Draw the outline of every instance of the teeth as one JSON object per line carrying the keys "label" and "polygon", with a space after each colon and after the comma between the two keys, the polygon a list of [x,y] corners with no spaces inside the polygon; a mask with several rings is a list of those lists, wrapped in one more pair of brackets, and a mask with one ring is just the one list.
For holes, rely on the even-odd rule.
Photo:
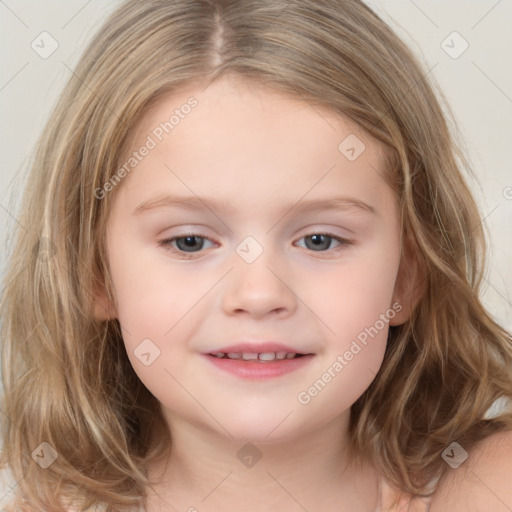
{"label": "teeth", "polygon": [[295,353],[288,353],[281,351],[276,353],[272,352],[268,353],[226,353],[219,352],[214,354],[217,358],[242,359],[246,361],[250,361],[269,362],[276,360],[291,359],[296,357],[298,355]]}

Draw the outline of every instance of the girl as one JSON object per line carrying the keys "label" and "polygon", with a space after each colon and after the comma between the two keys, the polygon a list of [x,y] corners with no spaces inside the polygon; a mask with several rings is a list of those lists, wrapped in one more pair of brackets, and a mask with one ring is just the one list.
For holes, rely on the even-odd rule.
{"label": "girl", "polygon": [[2,299],[2,341],[4,462],[18,483],[13,510],[34,511],[90,510],[287,511],[510,510],[511,410],[490,407],[512,398],[512,348],[509,334],[493,321],[479,301],[484,249],[481,219],[460,170],[467,164],[455,146],[438,102],[416,59],[384,22],[359,0],[284,1],[180,0],[129,0],[108,19],[83,56],[47,126],[34,161]]}

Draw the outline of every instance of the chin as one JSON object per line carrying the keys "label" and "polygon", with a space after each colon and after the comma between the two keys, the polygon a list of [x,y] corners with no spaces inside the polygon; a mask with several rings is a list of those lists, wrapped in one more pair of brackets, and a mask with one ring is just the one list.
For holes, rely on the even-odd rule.
{"label": "chin", "polygon": [[[291,419],[292,414],[287,418],[292,409],[283,412],[283,410],[272,412],[268,410],[263,410],[254,408],[250,410],[243,405],[239,410],[223,416],[225,420],[221,422],[222,426],[230,433],[232,437],[227,436],[232,440],[238,440],[242,442],[265,443],[271,443],[288,440],[294,437],[298,433],[293,429],[294,423]],[[222,429],[220,430],[223,435],[229,435]]]}

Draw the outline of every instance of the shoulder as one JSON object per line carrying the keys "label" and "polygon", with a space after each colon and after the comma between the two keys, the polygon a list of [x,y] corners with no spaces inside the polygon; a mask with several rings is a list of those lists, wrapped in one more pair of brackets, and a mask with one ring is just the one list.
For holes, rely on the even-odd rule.
{"label": "shoulder", "polygon": [[452,512],[511,512],[512,504],[512,431],[507,431],[494,434],[481,441],[471,450],[467,454],[467,459],[454,469],[449,470],[440,482],[437,490],[432,498],[431,512],[440,512],[448,510]]}

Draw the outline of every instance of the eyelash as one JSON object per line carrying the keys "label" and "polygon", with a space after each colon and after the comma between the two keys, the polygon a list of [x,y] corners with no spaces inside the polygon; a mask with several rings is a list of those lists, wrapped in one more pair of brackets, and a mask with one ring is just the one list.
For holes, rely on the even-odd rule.
{"label": "eyelash", "polygon": [[[186,233],[181,235],[159,241],[158,245],[169,251],[177,252],[186,259],[193,259],[195,254],[199,254],[202,250],[188,253],[175,248],[171,245],[173,241],[190,237],[194,237],[207,240],[213,243],[215,243],[211,238],[194,233]],[[302,236],[299,240],[317,235],[322,235],[327,236],[339,242],[340,244],[339,248],[322,251],[315,251],[309,250],[312,252],[324,253],[333,252],[337,253],[351,248],[354,244],[351,241],[329,232],[316,232]]]}

